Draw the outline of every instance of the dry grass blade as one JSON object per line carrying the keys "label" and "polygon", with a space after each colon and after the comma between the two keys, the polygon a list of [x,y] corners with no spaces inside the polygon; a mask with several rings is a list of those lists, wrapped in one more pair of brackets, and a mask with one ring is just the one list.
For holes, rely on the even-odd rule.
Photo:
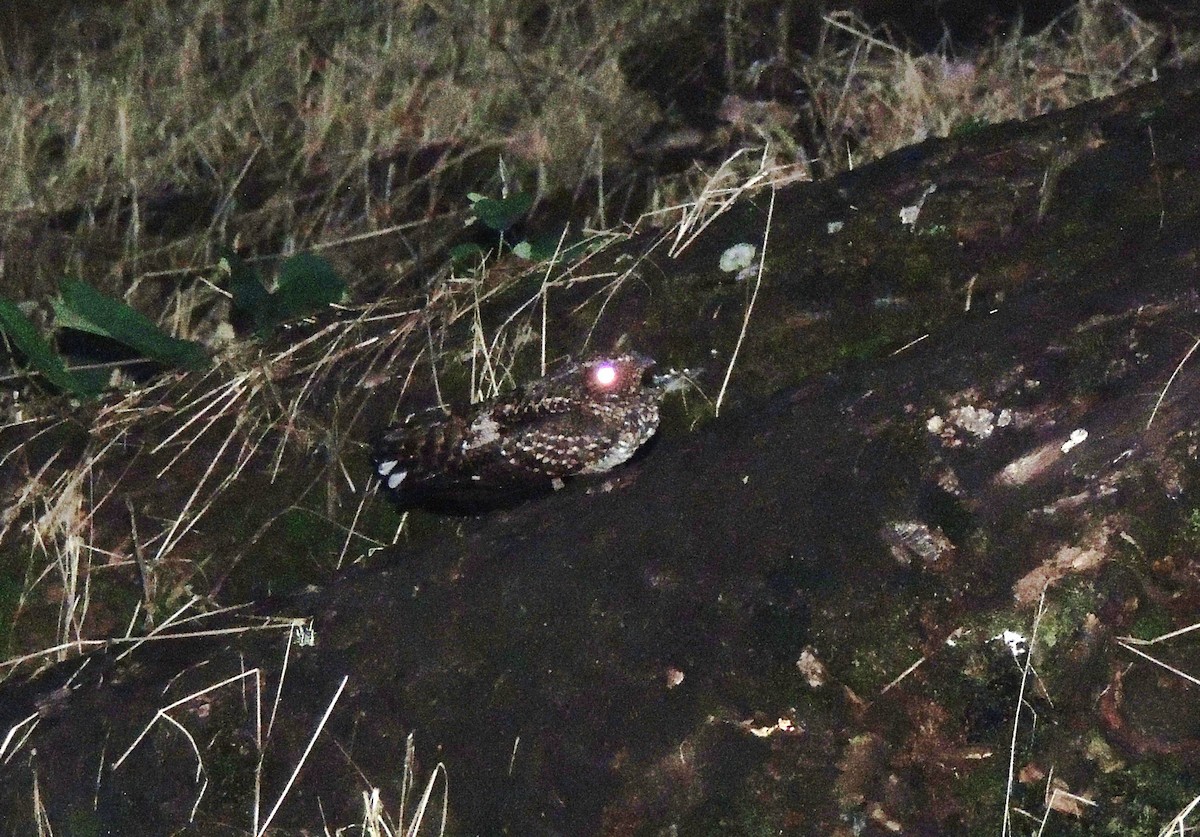
{"label": "dry grass blade", "polygon": [[692,203],[685,207],[677,224],[674,242],[667,252],[672,259],[681,253],[719,216],[730,209],[745,192],[762,184],[768,149],[764,147],[760,163],[759,171],[748,180],[736,185],[728,185],[735,176],[734,165],[749,149],[739,149],[721,164]]}
{"label": "dry grass blade", "polygon": [[[9,729],[4,738],[0,743],[0,760],[7,764],[14,754],[19,751],[23,744],[40,722],[40,712],[34,712],[16,723]],[[20,740],[14,744],[13,739],[23,728],[25,728]]]}
{"label": "dry grass blade", "polygon": [[416,802],[410,818],[409,811],[410,796],[414,793],[417,784],[414,735],[411,731],[406,739],[405,753],[402,771],[398,814],[394,822],[389,822],[383,805],[379,788],[373,787],[362,792],[363,812],[361,831],[369,837],[416,837],[421,833],[438,780],[442,779],[442,797],[441,816],[438,832],[439,836],[444,835],[448,819],[448,775],[444,764],[439,762],[426,781],[420,797]]}
{"label": "dry grass blade", "polygon": [[180,528],[206,482],[216,469],[230,443],[235,439],[238,428],[242,424],[240,415],[237,425],[227,436],[213,457],[211,462],[201,477],[168,531],[153,561],[160,562],[163,558],[175,545],[199,520],[219,491],[221,486],[228,483],[228,479],[222,481],[209,500],[188,522],[180,531]]}
{"label": "dry grass blade", "polygon": [[425,816],[440,773],[443,780],[443,797],[441,815],[441,826],[439,834],[444,834],[446,822],[448,817],[448,775],[444,764],[439,761],[425,786],[424,790],[415,810],[411,821],[405,832],[405,837],[417,837]]}
{"label": "dry grass blade", "polygon": [[1118,638],[1121,642],[1133,645],[1153,645],[1173,639],[1179,636],[1185,635],[1200,629],[1200,623],[1193,624],[1155,637],[1149,640],[1140,639],[1130,636],[1123,636]]}
{"label": "dry grass blade", "polygon": [[1120,646],[1140,657],[1195,685],[1200,685],[1200,678],[1190,675],[1178,668],[1167,663],[1124,642],[1117,642]]}
{"label": "dry grass blade", "polygon": [[36,770],[33,771],[33,786],[32,791],[35,822],[38,837],[52,837],[53,833],[49,815],[41,796],[40,784]]}
{"label": "dry grass blade", "polygon": [[318,724],[279,797],[259,829],[255,833],[255,837],[263,837],[286,798],[326,723],[331,715],[349,679],[349,675],[345,675]]}
{"label": "dry grass blade", "polygon": [[1200,796],[1196,796],[1182,809],[1172,819],[1159,833],[1159,837],[1186,837],[1190,834],[1195,834],[1198,826],[1188,826],[1187,821],[1200,807]]}
{"label": "dry grass blade", "polygon": [[1016,777],[1017,746],[1021,712],[1024,705],[1029,676],[1032,671],[1032,659],[1042,616],[1045,611],[1046,588],[1043,588],[1034,620],[1031,635],[1026,647],[1025,657],[1014,715],[1009,750],[1008,773],[1006,787],[1001,837],[1008,837],[1014,833],[1011,818],[1013,809],[1012,798]]}
{"label": "dry grass blade", "polygon": [[1147,422],[1145,430],[1149,430],[1159,409],[1165,398],[1168,391],[1183,368],[1192,355],[1200,346],[1200,339],[1197,339],[1188,350],[1175,368],[1156,401],[1155,405]]}
{"label": "dry grass blade", "polygon": [[[232,676],[205,688],[187,695],[159,709],[151,720],[125,751],[116,760],[110,768],[114,771],[118,769],[152,729],[155,723],[161,719],[170,721],[183,729],[181,725],[167,714],[173,709],[183,705],[195,699],[228,685],[241,682],[253,676],[257,688],[261,689],[261,672],[257,667],[237,675]],[[184,730],[191,744],[200,763],[198,770],[202,769],[202,761],[199,750],[193,738]]]}
{"label": "dry grass blade", "polygon": [[772,187],[767,219],[764,231],[762,249],[759,260],[754,287],[744,315],[742,326],[730,358],[722,384],[717,397],[714,409],[714,415],[719,415],[720,411],[730,378],[748,329],[749,323],[760,288],[768,250],[769,236],[772,224],[775,201],[776,189]]}

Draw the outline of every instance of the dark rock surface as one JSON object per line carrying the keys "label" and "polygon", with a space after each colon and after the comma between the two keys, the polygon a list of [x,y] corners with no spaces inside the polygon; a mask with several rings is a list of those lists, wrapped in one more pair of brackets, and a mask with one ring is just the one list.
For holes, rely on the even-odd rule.
{"label": "dark rock surface", "polygon": [[[1200,785],[1193,700],[1116,643],[1121,634],[1187,625],[1200,599],[1196,464],[1200,354],[1181,366],[1148,428],[1150,414],[1200,328],[1196,275],[1200,237],[1200,76],[1192,73],[1077,111],[910,149],[829,184],[795,186],[777,196],[764,286],[735,378],[747,393],[736,410],[691,432],[681,412],[642,461],[602,482],[579,482],[537,503],[437,528],[323,590],[258,606],[257,614],[312,619],[316,644],[290,646],[283,628],[150,642],[120,661],[118,648],[0,686],[0,773],[2,834],[34,833],[26,803],[34,781],[56,834],[247,834],[262,741],[262,815],[274,804],[344,677],[346,685],[274,823],[291,830],[357,820],[362,788],[379,786],[394,811],[407,734],[415,732],[419,778],[441,761],[450,774],[451,833],[474,834],[886,834],[1000,833],[1013,718],[1022,697],[1038,716],[1023,715],[1013,803],[1041,815],[1047,775],[1100,808],[1048,813],[1082,833],[1134,833],[1133,820],[1162,827]],[[736,240],[760,241],[767,202],[762,193],[720,221],[678,262],[656,255],[596,331],[598,343],[622,333],[664,362],[729,344],[742,322],[746,287],[722,284],[716,257]],[[1021,693],[1021,666],[994,637],[1004,628],[1029,634],[1045,587],[1034,684]],[[114,767],[161,707],[232,678],[239,678],[169,710],[176,724],[162,720]],[[259,624],[234,612],[186,628]],[[912,228],[897,218],[935,183]],[[727,353],[707,373],[719,380]]]}

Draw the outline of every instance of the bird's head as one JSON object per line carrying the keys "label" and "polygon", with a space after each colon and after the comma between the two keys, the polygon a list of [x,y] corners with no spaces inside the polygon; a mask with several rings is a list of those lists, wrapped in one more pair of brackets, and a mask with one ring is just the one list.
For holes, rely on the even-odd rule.
{"label": "bird's head", "polygon": [[611,357],[598,357],[582,362],[579,367],[579,373],[582,377],[582,383],[590,393],[597,396],[612,395],[633,395],[644,389],[657,387],[654,374],[655,362],[649,357],[635,353],[627,353]]}

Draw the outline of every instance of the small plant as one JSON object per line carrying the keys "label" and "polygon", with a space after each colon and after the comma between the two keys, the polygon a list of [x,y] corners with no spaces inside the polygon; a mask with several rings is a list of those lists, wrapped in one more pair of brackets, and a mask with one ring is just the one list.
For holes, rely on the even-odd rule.
{"label": "small plant", "polygon": [[[68,278],[61,283],[60,297],[52,302],[55,313],[55,328],[68,329],[90,333],[133,349],[147,359],[173,368],[200,369],[209,363],[208,355],[198,343],[169,336],[144,316],[121,301],[105,295],[81,280]],[[0,327],[15,349],[25,357],[34,373],[38,373],[55,388],[76,396],[90,397],[106,388],[108,377],[97,369],[70,369],[17,304],[0,297]]]}
{"label": "small plant", "polygon": [[207,366],[208,357],[200,344],[168,335],[146,317],[121,301],[105,295],[79,279],[66,279],[60,286],[60,298],[52,302],[55,313],[55,326],[91,333],[120,343],[165,366],[194,370]]}
{"label": "small plant", "polygon": [[101,391],[105,384],[105,376],[96,370],[73,370],[66,368],[62,359],[39,333],[36,327],[17,305],[6,299],[0,298],[0,328],[16,350],[25,356],[33,372],[41,374],[53,387],[76,396],[91,396]]}
{"label": "small plant", "polygon": [[[199,343],[170,336],[142,314],[121,301],[100,292],[82,280],[67,277],[61,284],[59,298],[52,300],[55,329],[68,329],[92,334],[130,348],[143,358],[169,368],[192,371],[204,368],[212,361]],[[257,336],[264,336],[279,324],[314,312],[345,297],[346,285],[325,259],[309,254],[299,254],[286,259],[280,267],[275,290],[267,291],[257,270],[231,252],[224,255],[219,267],[228,276],[234,311],[250,322]],[[103,371],[92,368],[70,368],[17,303],[0,297],[0,329],[12,347],[27,360],[30,372],[38,374],[54,388],[78,397],[92,397],[107,389],[109,378]]]}
{"label": "small plant", "polygon": [[258,270],[230,250],[223,255],[218,269],[228,277],[228,284],[233,300],[234,313],[250,323],[255,333],[261,337],[286,321],[307,315],[345,298],[347,286],[325,259],[311,254],[301,253],[290,257],[281,264],[277,278],[275,291],[268,291]]}
{"label": "small plant", "polygon": [[[512,239],[511,232],[532,207],[533,197],[527,193],[517,192],[500,199],[489,198],[478,193],[469,193],[467,197],[471,204],[471,211],[474,217],[471,223],[481,225],[498,239],[498,245],[501,250],[507,249],[519,258],[529,261],[543,261],[554,257],[558,240],[542,236],[535,240],[523,237],[514,243]],[[476,242],[466,242],[451,248],[451,257],[457,263],[463,263],[475,258],[483,259],[485,252],[484,248]]]}

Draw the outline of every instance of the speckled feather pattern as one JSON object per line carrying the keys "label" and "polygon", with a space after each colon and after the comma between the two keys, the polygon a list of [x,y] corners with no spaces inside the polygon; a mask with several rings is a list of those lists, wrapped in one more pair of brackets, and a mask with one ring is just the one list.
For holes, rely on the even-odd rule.
{"label": "speckled feather pattern", "polygon": [[411,416],[403,423],[385,430],[373,449],[376,474],[394,501],[403,506],[434,500],[466,500],[479,495],[526,491],[549,486],[553,480],[580,474],[601,474],[627,461],[657,431],[663,388],[651,378],[652,359],[631,353],[569,364],[557,372],[465,410],[448,414],[438,411]]}

